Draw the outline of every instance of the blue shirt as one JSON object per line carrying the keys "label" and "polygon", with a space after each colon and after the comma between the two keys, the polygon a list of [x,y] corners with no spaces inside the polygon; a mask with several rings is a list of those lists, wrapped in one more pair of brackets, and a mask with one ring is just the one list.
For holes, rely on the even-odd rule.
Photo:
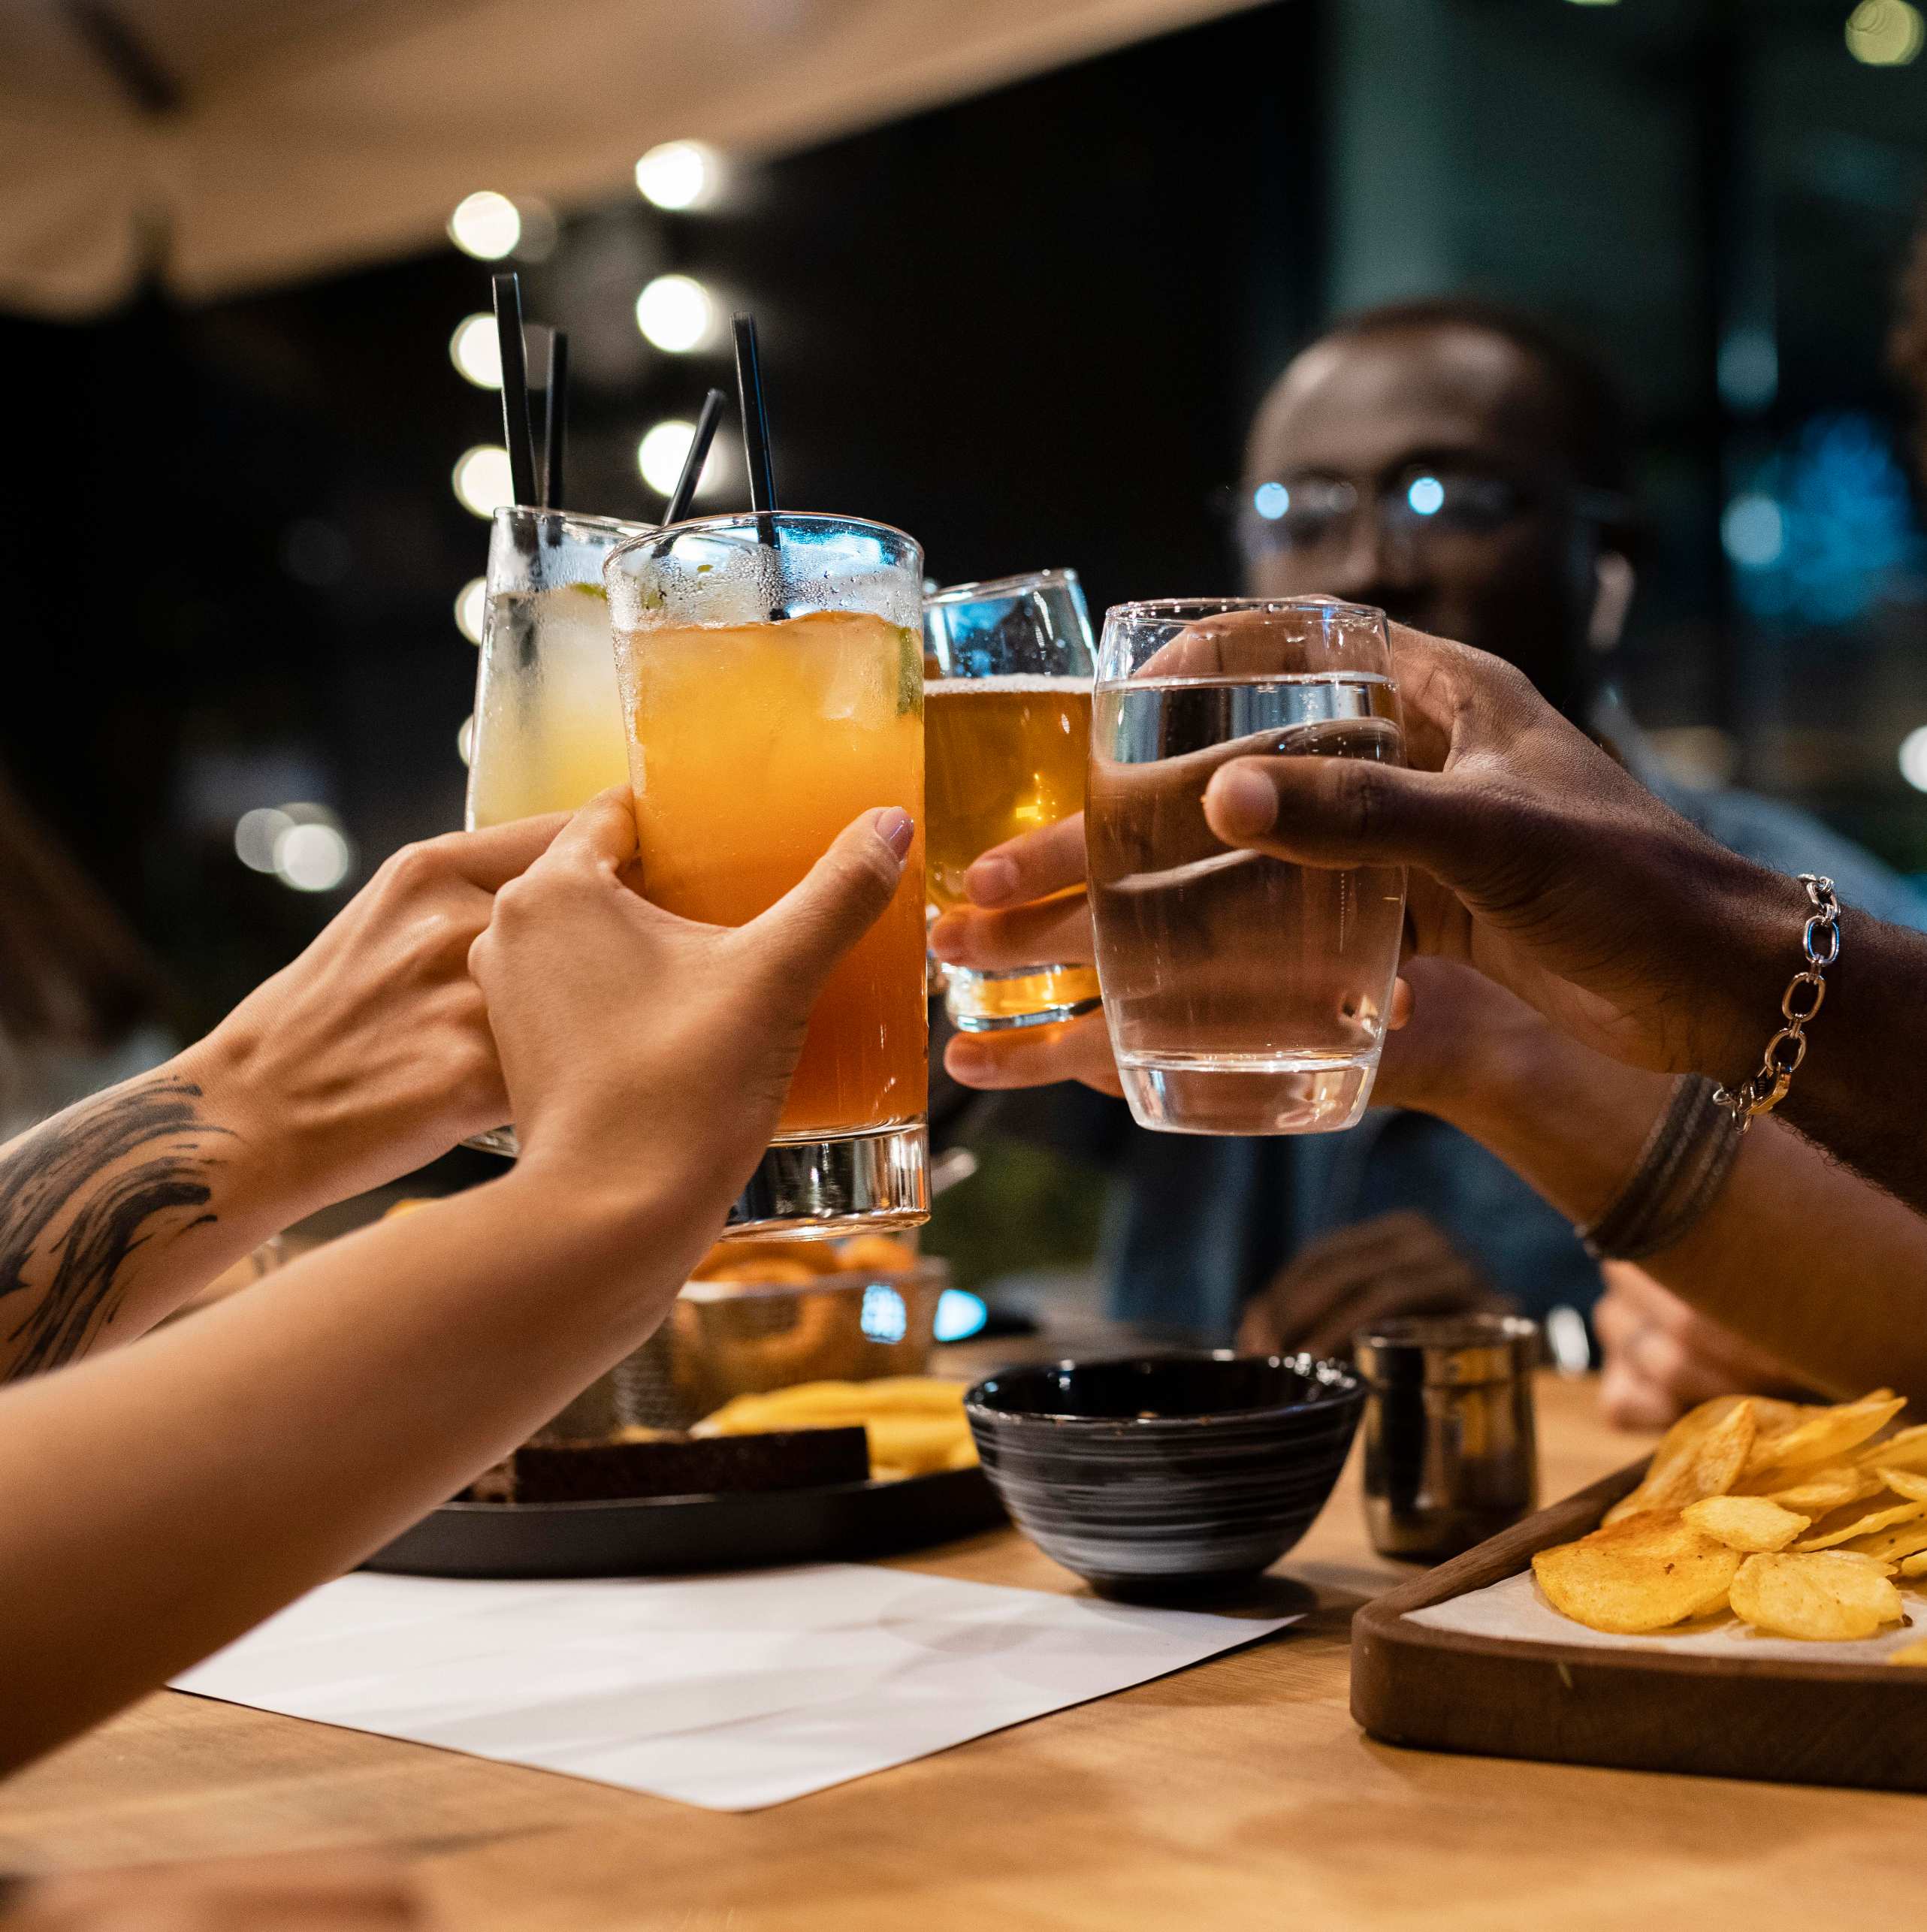
{"label": "blue shirt", "polygon": [[[1566,1220],[1494,1155],[1443,1121],[1401,1109],[1373,1108],[1356,1128],[1337,1134],[1239,1140],[1156,1134],[1131,1128],[1120,1153],[1128,1187],[1108,1242],[1110,1312],[1122,1319],[1186,1330],[1217,1341],[1232,1334],[1244,1302],[1303,1246],[1333,1230],[1397,1207],[1424,1212],[1528,1315],[1539,1318],[1561,1304],[1587,1311],[1600,1293],[1599,1273]],[[1886,921],[1927,930],[1927,899],[1866,851],[1801,811],[1741,790],[1693,791],[1667,778],[1621,716],[1603,721],[1628,768],[1674,809],[1730,850],[1778,872],[1822,872],[1833,879],[1841,901]]]}

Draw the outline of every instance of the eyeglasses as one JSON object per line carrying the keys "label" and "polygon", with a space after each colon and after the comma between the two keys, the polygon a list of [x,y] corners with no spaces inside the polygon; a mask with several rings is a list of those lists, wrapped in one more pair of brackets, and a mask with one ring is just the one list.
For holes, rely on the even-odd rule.
{"label": "eyeglasses", "polygon": [[[1490,472],[1415,463],[1386,481],[1370,498],[1380,531],[1394,540],[1416,544],[1456,536],[1485,536],[1495,533],[1545,499],[1518,483]],[[1241,547],[1252,557],[1334,547],[1349,539],[1364,494],[1355,483],[1342,478],[1312,474],[1285,481],[1267,480],[1247,494],[1240,491],[1231,503]],[[1581,488],[1564,499],[1572,513],[1593,521],[1608,521],[1627,514],[1626,501],[1614,493]]]}

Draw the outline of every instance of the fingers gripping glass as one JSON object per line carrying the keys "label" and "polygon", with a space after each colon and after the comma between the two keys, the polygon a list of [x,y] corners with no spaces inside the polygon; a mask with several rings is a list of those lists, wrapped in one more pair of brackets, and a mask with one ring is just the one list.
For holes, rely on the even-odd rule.
{"label": "fingers gripping glass", "polygon": [[[506,506],[493,519],[473,729],[466,820],[470,830],[581,806],[602,790],[628,782],[627,741],[616,681],[603,566],[611,551],[651,526]],[[477,1135],[467,1144],[512,1158],[519,1151],[512,1126]]]}
{"label": "fingers gripping glass", "polygon": [[[1083,808],[1095,653],[1086,606],[1075,573],[1058,569],[945,589],[926,599],[923,610],[929,839],[926,868],[928,903],[936,913],[968,903],[963,878],[977,858],[994,846],[1068,818]],[[1100,1002],[1096,972],[1089,964],[1046,964],[990,973],[946,965],[947,1014],[960,1031],[997,1031],[1065,1020],[1095,1010]]]}
{"label": "fingers gripping glass", "polygon": [[1168,1131],[1243,1135],[1326,1132],[1351,1126],[1366,1107],[1382,1049],[1403,930],[1404,876],[1400,868],[1307,868],[1222,843],[1205,821],[1203,798],[1213,774],[1233,757],[1340,757],[1403,764],[1402,720],[1382,612],[1327,599],[1147,602],[1115,608],[1107,616],[1095,693],[1086,820],[1093,931],[1107,1025],[1125,1097],[1141,1125]]}

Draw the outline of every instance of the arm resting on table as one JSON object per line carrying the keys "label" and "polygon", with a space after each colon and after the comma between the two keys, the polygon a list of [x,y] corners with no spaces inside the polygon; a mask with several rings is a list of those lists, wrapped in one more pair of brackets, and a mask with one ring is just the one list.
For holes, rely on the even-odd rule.
{"label": "arm resting on table", "polygon": [[600,1371],[647,1338],[714,1230],[686,1211],[666,1212],[515,1171],[485,1187],[332,1244],[177,1330],[0,1393],[0,1768],[19,1765],[163,1683],[307,1589],[347,1569],[532,1432]]}

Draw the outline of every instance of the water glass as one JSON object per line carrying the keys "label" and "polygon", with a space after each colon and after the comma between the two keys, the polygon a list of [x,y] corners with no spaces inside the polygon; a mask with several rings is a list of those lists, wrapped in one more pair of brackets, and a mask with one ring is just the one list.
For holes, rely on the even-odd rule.
{"label": "water glass", "polygon": [[1224,845],[1206,824],[1203,797],[1213,774],[1232,758],[1325,756],[1404,762],[1401,716],[1382,612],[1322,598],[1165,601],[1122,605],[1107,612],[1095,690],[1086,823],[1092,912],[1104,1007],[1125,1097],[1140,1124],[1160,1131],[1243,1136],[1333,1131],[1354,1124],[1366,1107],[1380,1055],[1401,946],[1405,880],[1399,867],[1313,868]]}

